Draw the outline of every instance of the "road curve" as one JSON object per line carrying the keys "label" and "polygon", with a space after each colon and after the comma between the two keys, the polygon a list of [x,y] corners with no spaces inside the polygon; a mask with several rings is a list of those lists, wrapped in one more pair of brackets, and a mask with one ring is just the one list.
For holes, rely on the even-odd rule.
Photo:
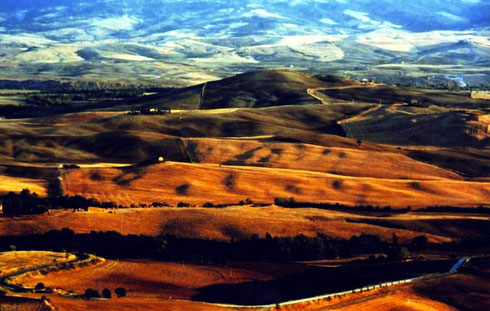
{"label": "road curve", "polygon": [[85,262],[89,262],[104,260],[101,258],[93,255],[83,254],[81,255],[77,255],[77,258],[71,261],[60,263],[48,264],[42,265],[20,270],[0,277],[0,289],[5,289],[11,292],[22,293],[33,292],[34,289],[26,288],[21,285],[11,284],[10,279],[29,273],[51,268],[58,268],[65,264],[74,265],[79,264]]}

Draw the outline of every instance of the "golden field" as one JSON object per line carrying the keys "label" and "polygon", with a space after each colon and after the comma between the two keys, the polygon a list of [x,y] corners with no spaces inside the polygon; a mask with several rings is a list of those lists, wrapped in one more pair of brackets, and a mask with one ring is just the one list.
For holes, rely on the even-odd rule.
{"label": "golden field", "polygon": [[302,170],[208,164],[192,164],[167,162],[162,164],[137,169],[86,169],[64,170],[62,176],[63,180],[62,184],[64,192],[69,195],[79,195],[104,201],[113,201],[119,204],[129,205],[133,203],[149,203],[157,201],[174,204],[184,201],[194,204],[202,204],[206,202],[223,203],[235,203],[248,197],[257,202],[270,202],[277,197],[293,197],[300,202],[319,202],[338,203],[351,206],[364,205],[391,206],[397,208],[443,205],[474,207],[488,203],[490,184],[486,182],[472,182],[448,179],[425,180],[417,179],[384,179],[364,177],[355,177]]}

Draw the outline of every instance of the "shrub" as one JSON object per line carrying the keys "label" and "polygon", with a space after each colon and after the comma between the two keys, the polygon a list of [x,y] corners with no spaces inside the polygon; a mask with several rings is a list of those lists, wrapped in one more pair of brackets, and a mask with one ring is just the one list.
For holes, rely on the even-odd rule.
{"label": "shrub", "polygon": [[40,282],[36,284],[35,289],[36,290],[42,290],[46,287],[45,286],[42,282]]}
{"label": "shrub", "polygon": [[102,290],[102,297],[108,299],[110,299],[112,296],[111,291],[108,289],[106,288]]}
{"label": "shrub", "polygon": [[396,261],[398,260],[402,260],[406,259],[409,255],[409,252],[407,248],[403,247],[396,247],[396,246],[388,249],[387,254],[388,260]]}
{"label": "shrub", "polygon": [[285,207],[294,207],[296,204],[296,202],[294,198],[293,197],[287,198],[283,198],[279,197],[274,199],[274,204],[278,206]]}
{"label": "shrub", "polygon": [[110,209],[118,207],[116,206],[118,205],[114,202],[103,202],[101,205],[101,207],[105,209]]}
{"label": "shrub", "polygon": [[101,298],[101,295],[100,295],[98,290],[90,288],[88,288],[85,292],[84,297],[89,299],[96,298]]}
{"label": "shrub", "polygon": [[251,199],[247,197],[246,199],[239,202],[238,204],[243,206],[244,205],[249,205],[254,203]]}
{"label": "shrub", "polygon": [[427,248],[427,246],[428,240],[426,236],[423,235],[419,235],[421,236],[414,237],[411,242],[411,246],[415,249],[418,250],[423,250]]}
{"label": "shrub", "polygon": [[186,202],[179,202],[177,205],[177,207],[190,207],[190,204]]}
{"label": "shrub", "polygon": [[163,202],[153,202],[151,205],[151,207],[168,207],[169,205],[165,202],[161,203]]}
{"label": "shrub", "polygon": [[125,297],[127,295],[127,291],[126,289],[122,287],[119,287],[115,289],[115,294],[116,294],[118,298]]}

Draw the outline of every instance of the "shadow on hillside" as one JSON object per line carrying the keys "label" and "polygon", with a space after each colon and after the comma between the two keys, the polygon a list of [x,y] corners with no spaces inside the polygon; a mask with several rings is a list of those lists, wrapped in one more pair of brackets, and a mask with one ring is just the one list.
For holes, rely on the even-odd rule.
{"label": "shadow on hillside", "polygon": [[360,288],[369,285],[373,285],[385,282],[411,278],[425,274],[447,272],[454,262],[450,260],[443,261],[429,261],[376,264],[371,265],[367,264],[345,266],[336,268],[318,267],[313,267],[303,272],[286,275],[270,281],[259,281],[255,280],[236,284],[219,284],[203,287],[197,290],[199,294],[193,296],[191,300],[215,303],[222,303],[242,305],[255,305],[270,304],[299,299]]}

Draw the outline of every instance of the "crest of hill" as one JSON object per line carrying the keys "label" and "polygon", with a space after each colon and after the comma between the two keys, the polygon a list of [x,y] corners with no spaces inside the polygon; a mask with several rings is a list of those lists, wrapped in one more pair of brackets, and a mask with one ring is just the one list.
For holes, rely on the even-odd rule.
{"label": "crest of hill", "polygon": [[461,40],[455,43],[443,43],[428,47],[416,55],[409,57],[405,61],[412,62],[420,62],[429,64],[431,63],[444,64],[448,64],[450,65],[456,63],[460,65],[470,62],[477,62],[483,67],[488,66],[487,56],[490,52],[490,47],[478,44],[470,40]]}
{"label": "crest of hill", "polygon": [[318,100],[306,94],[308,88],[326,87],[334,85],[352,84],[353,82],[331,76],[312,75],[288,70],[266,70],[249,72],[220,80],[181,89],[169,93],[159,94],[128,102],[126,103],[132,107],[158,108],[169,109],[208,109],[231,108],[258,108],[291,105],[319,104]]}

